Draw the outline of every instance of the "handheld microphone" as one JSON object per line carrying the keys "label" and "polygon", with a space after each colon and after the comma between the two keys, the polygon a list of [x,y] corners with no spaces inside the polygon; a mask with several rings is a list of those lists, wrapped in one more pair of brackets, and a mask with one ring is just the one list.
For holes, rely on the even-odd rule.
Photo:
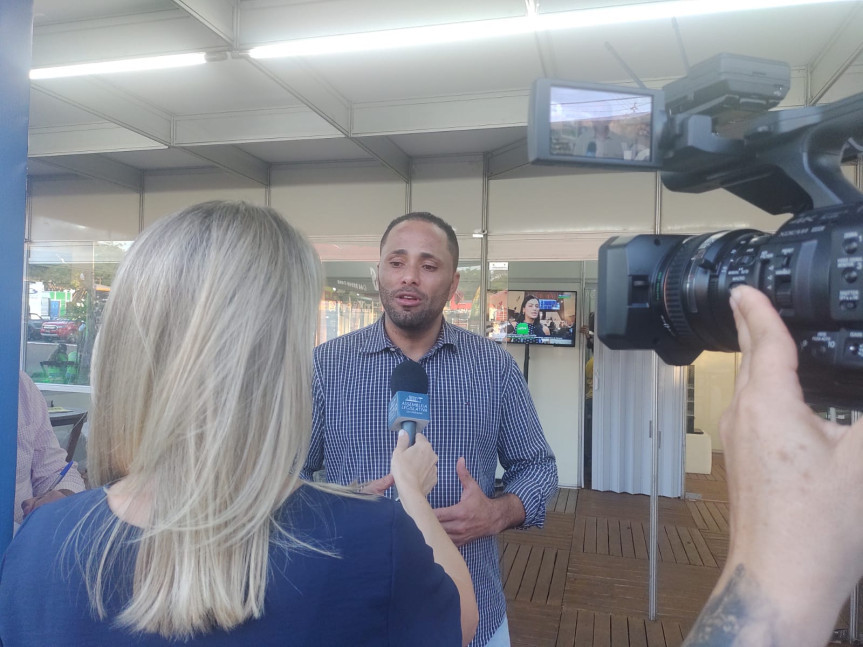
{"label": "handheld microphone", "polygon": [[395,431],[404,428],[409,435],[410,445],[414,445],[416,433],[423,430],[429,421],[428,380],[428,376],[424,368],[417,362],[407,359],[396,366],[391,376],[390,385],[392,396],[389,407],[388,418],[390,431]]}

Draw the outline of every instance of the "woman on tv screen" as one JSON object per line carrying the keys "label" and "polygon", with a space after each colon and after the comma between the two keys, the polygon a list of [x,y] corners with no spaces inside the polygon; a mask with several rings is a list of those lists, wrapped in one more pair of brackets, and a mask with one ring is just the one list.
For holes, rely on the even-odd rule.
{"label": "woman on tv screen", "polygon": [[523,322],[528,324],[529,330],[528,334],[538,337],[544,337],[550,335],[550,331],[546,324],[540,320],[540,304],[539,300],[535,295],[526,295],[521,307],[519,317],[519,322]]}

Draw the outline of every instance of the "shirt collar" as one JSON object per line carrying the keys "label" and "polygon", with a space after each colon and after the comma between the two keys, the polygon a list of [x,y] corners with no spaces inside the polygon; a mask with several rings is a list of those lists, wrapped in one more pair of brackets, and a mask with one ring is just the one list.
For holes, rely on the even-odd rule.
{"label": "shirt collar", "polygon": [[[384,314],[376,322],[368,327],[369,333],[361,352],[369,354],[390,350],[398,348],[390,339],[386,333],[384,325]],[[458,349],[458,339],[456,327],[444,320],[440,332],[436,341],[426,354],[425,356],[429,356],[435,353],[441,348],[445,346],[449,346],[456,350]]]}

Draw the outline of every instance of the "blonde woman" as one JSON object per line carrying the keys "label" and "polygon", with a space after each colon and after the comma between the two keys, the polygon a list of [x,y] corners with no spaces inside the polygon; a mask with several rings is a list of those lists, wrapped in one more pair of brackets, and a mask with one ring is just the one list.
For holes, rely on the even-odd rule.
{"label": "blonde woman", "polygon": [[310,244],[273,210],[238,202],[207,202],[156,222],[133,245],[116,277],[95,348],[89,466],[92,481],[103,487],[44,506],[29,516],[7,552],[0,576],[0,641],[4,646],[73,644],[78,645],[431,645],[468,644],[476,628],[477,609],[469,574],[461,556],[438,523],[425,497],[436,482],[436,455],[421,434],[412,448],[401,436],[391,459],[401,504],[298,481],[310,437],[313,326],[321,293],[320,264]]}

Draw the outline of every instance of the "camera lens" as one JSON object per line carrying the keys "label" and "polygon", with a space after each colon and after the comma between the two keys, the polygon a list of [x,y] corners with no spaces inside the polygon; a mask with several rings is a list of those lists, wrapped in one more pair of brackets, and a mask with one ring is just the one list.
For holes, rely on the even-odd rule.
{"label": "camera lens", "polygon": [[668,330],[682,345],[700,347],[707,350],[733,351],[738,349],[732,313],[729,304],[730,289],[740,283],[754,284],[759,232],[754,230],[735,230],[704,234],[687,238],[668,254],[656,277],[656,295],[661,315]]}

